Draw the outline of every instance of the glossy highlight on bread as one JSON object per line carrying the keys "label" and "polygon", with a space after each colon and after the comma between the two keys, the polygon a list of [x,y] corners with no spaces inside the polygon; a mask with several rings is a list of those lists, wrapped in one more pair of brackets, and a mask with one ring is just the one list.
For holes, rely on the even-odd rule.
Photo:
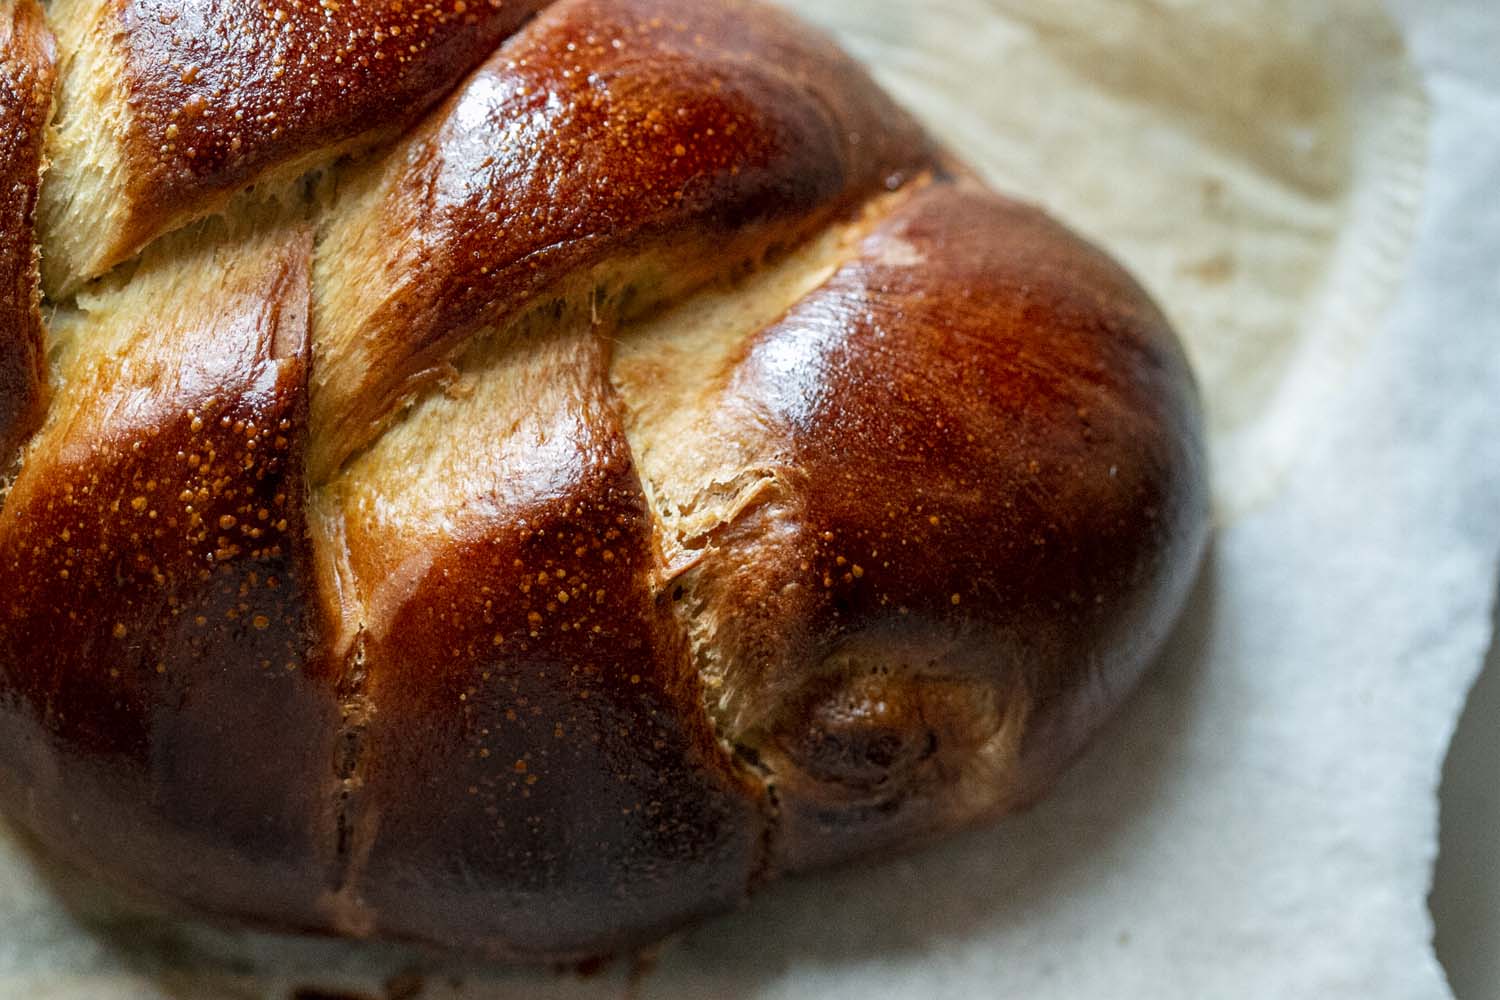
{"label": "glossy highlight on bread", "polygon": [[1037,210],[989,192],[832,44],[780,9],[745,0],[469,0],[464,4],[102,0],[0,0],[0,421],[9,473],[0,515],[0,801],[56,853],[120,885],[185,910],[281,930],[396,939],[522,960],[576,960],[639,946],[741,901],[774,876],[904,848],[1018,808],[1038,797],[1133,686],[1182,607],[1208,533],[1201,416],[1192,376],[1165,318],[1119,266]]}

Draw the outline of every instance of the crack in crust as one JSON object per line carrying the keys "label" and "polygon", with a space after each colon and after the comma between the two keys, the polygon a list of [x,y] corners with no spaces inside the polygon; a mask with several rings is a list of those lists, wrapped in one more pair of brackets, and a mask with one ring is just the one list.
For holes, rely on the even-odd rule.
{"label": "crack in crust", "polygon": [[[1130,686],[1179,609],[1204,541],[1206,510],[1196,390],[1171,333],[1145,294],[1105,257],[1035,211],[985,192],[837,50],[786,14],[742,0],[574,0],[328,9],[226,0],[55,0],[66,63],[54,178],[41,193],[56,397],[44,408],[32,231],[53,65],[35,0],[0,0],[0,61],[0,125],[22,125],[4,161],[23,200],[0,213],[0,317],[14,317],[0,373],[0,441],[36,433],[0,513],[0,558],[17,582],[0,622],[0,793],[67,855],[182,904],[286,928],[413,940],[513,957],[577,960],[642,943],[739,901],[774,875],[895,848],[1013,808],[1037,794]],[[358,52],[391,52],[391,18],[427,31],[395,65],[364,66],[345,108],[318,87],[330,50],[309,53],[342,17],[373,33]],[[264,134],[223,126],[203,95],[223,93],[263,118]],[[388,150],[327,166],[350,148],[392,138],[452,88],[453,93]],[[101,853],[120,814],[173,849],[137,842]],[[56,646],[56,670],[35,666],[41,642]],[[234,58],[207,58],[221,36]]]}
{"label": "crack in crust", "polygon": [[363,766],[366,756],[366,733],[372,721],[373,706],[367,692],[368,677],[365,662],[365,636],[362,629],[355,636],[338,684],[339,717],[335,745],[335,768],[337,775],[337,794],[334,806],[334,853],[328,893],[319,903],[334,930],[350,937],[367,938],[375,934],[379,925],[378,916],[360,897],[358,888],[373,840],[373,821],[361,808],[360,797],[363,781]]}

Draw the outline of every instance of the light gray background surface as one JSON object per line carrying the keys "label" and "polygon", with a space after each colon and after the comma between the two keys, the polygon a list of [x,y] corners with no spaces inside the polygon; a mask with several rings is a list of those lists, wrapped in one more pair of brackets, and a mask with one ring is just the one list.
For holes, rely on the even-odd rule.
{"label": "light gray background surface", "polygon": [[[1445,766],[1441,799],[1441,839],[1431,900],[1437,952],[1458,1000],[1493,1000],[1500,997],[1500,648],[1492,647],[1483,673],[1472,692]],[[1439,120],[1436,149],[1460,160],[1495,146],[1500,130],[1500,5],[1491,0],[1390,0],[1391,9],[1411,28],[1418,58],[1429,76],[1428,84],[1440,108],[1458,109],[1471,120],[1492,123],[1476,144],[1481,151],[1469,153],[1467,130]],[[1496,161],[1488,200],[1475,191],[1471,227],[1453,233],[1459,246],[1500,226],[1495,204],[1500,187],[1500,161]],[[1500,300],[1500,255],[1491,255],[1480,267],[1487,267],[1491,278],[1490,309],[1474,321],[1493,323]]]}

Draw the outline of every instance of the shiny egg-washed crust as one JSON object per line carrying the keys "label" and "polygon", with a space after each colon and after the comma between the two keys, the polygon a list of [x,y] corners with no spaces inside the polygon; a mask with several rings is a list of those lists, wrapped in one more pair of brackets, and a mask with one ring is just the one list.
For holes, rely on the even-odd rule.
{"label": "shiny egg-washed crust", "polygon": [[39,308],[40,295],[36,247],[33,236],[37,196],[37,178],[41,170],[44,130],[51,111],[56,65],[55,43],[36,0],[13,0],[0,4],[0,454],[7,463],[42,419],[46,401],[45,336]]}
{"label": "shiny egg-washed crust", "polygon": [[[478,14],[444,44],[481,65],[393,145],[262,196],[194,203],[341,149],[349,131],[324,122],[235,155],[230,132],[203,124],[204,173],[182,190],[180,227],[113,272],[52,303],[42,353],[30,217],[42,166],[32,134],[47,120],[52,52],[33,0],[0,1],[3,82],[24,134],[0,166],[23,202],[0,215],[6,330],[22,360],[0,385],[13,437],[26,440],[0,515],[0,792],[12,813],[61,856],[159,901],[264,927],[405,940],[519,959],[580,959],[638,946],[740,901],[775,875],[903,848],[1024,805],[1042,792],[1135,682],[1184,602],[1208,531],[1200,416],[1193,379],[1163,315],[1115,263],[1037,211],[990,193],[953,164],[836,48],[783,12],[737,0],[562,0],[510,36]],[[135,52],[166,44],[205,54],[194,78],[240,82],[245,103],[280,101],[277,78],[235,76],[243,52],[312,52],[311,4],[233,20],[206,0],[148,29],[126,17],[116,42]],[[361,121],[400,121],[440,83],[370,75]],[[90,58],[128,74],[134,104],[178,101],[189,83]],[[91,174],[90,147],[58,136],[49,150],[62,186]],[[53,393],[43,412],[39,366],[49,355]]]}
{"label": "shiny egg-washed crust", "polygon": [[319,479],[368,442],[423,382],[450,375],[452,354],[477,329],[502,326],[539,303],[587,296],[595,318],[644,311],[802,238],[881,191],[899,186],[932,164],[933,152],[921,129],[835,48],[808,38],[803,25],[777,10],[721,0],[709,4],[568,3],[499,50],[430,122],[362,176],[352,177],[329,226],[320,263],[321,361],[313,407],[323,428],[312,467]]}
{"label": "shiny egg-washed crust", "polygon": [[153,239],[207,213],[221,209],[231,194],[249,184],[297,174],[346,152],[398,135],[542,6],[546,0],[424,0],[312,2],[308,0],[62,0],[81,49],[108,51],[80,73],[110,66],[119,76],[93,98],[119,107],[107,120],[86,101],[64,111],[83,130],[116,123],[106,138],[120,167],[102,181],[88,173],[70,177],[51,202],[50,224],[55,230],[79,221],[64,208],[73,201],[95,202],[93,217],[110,220],[73,245],[74,232],[47,234],[70,253],[48,272],[50,291],[69,291],[133,255]]}

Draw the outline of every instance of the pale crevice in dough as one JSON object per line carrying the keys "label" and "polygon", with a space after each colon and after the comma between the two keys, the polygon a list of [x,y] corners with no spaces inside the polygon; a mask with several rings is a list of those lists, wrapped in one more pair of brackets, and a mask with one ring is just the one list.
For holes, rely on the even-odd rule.
{"label": "pale crevice in dough", "polygon": [[48,175],[44,175],[38,214],[43,287],[50,300],[67,300],[86,284],[134,258],[158,241],[202,219],[237,212],[244,201],[287,201],[310,175],[393,142],[402,130],[382,126],[340,141],[318,145],[258,172],[251,183],[210,196],[198,196],[177,211],[143,220],[132,192],[147,164],[130,160],[141,151],[130,149],[130,139],[140,131],[126,96],[129,78],[119,0],[53,0],[47,17],[58,39],[61,60],[56,114],[47,138]]}
{"label": "pale crevice in dough", "polygon": [[[55,392],[47,421],[32,448],[49,448],[54,440],[83,455],[92,444],[87,435],[74,435],[68,427],[119,382],[142,384],[155,399],[193,398],[195,386],[209,373],[254,365],[257,358],[279,358],[298,351],[301,346],[269,341],[216,343],[216,353],[200,356],[204,303],[223,302],[228,296],[261,294],[264,266],[282,253],[293,233],[306,227],[302,206],[265,203],[245,212],[208,220],[156,244],[140,259],[80,292],[71,304],[51,310],[49,356]],[[133,414],[126,411],[111,413],[111,432],[125,433]],[[248,352],[239,359],[226,358],[222,352],[233,347]],[[280,325],[268,321],[261,333],[273,338]]]}
{"label": "pale crevice in dough", "polygon": [[550,495],[564,496],[570,488],[573,452],[582,433],[606,417],[588,383],[602,372],[602,347],[586,324],[555,329],[539,327],[488,340],[489,352],[459,366],[447,391],[432,393],[413,406],[406,416],[351,462],[337,479],[314,488],[317,508],[342,522],[345,543],[354,550],[355,599],[364,610],[359,619],[371,628],[397,610],[403,589],[424,575],[429,561],[445,542],[460,541],[505,512]]}
{"label": "pale crevice in dough", "polygon": [[[81,290],[74,301],[52,310],[51,371],[58,388],[47,422],[27,452],[20,474],[44,476],[55,463],[87,463],[101,435],[124,436],[159,421],[163,407],[188,406],[228,373],[251,371],[264,362],[306,355],[306,316],[286,314],[277,295],[268,293],[266,278],[290,252],[302,254],[309,278],[312,241],[307,202],[297,198],[282,202],[240,199],[228,214],[203,220],[153,243],[141,256]],[[344,661],[337,694],[342,716],[339,728],[331,733],[326,806],[306,821],[314,826],[328,825],[324,904],[335,928],[352,935],[369,934],[375,929],[372,914],[342,889],[368,849],[371,818],[362,816],[358,830],[348,821],[360,786],[361,735],[369,715],[357,646]],[[338,586],[337,548],[312,528],[313,556],[325,613],[337,616],[354,607]],[[264,309],[256,340],[218,335],[212,324],[224,302],[238,298]],[[111,411],[99,412],[99,400],[114,400]],[[119,396],[121,385],[136,387],[128,396]]]}
{"label": "pale crevice in dough", "polygon": [[360,895],[364,874],[382,822],[377,806],[362,797],[366,756],[364,734],[381,702],[379,673],[366,671],[364,644],[383,638],[412,592],[429,573],[433,559],[453,544],[493,531],[497,522],[524,526],[520,514],[552,496],[567,497],[576,491],[573,476],[593,476],[601,470],[577,465],[579,446],[609,420],[604,372],[607,347],[584,316],[558,322],[550,313],[538,314],[505,334],[481,336],[455,370],[447,389],[429,394],[330,481],[313,487],[314,531],[345,618],[336,646],[348,665],[340,690],[344,718],[339,732],[338,869],[335,886],[322,903],[334,925],[353,936],[369,936],[379,919]]}
{"label": "pale crevice in dough", "polygon": [[[773,441],[769,436],[724,437],[721,445],[739,453],[720,457],[676,448],[713,429],[693,423],[704,416],[750,340],[857,255],[863,238],[922,185],[879,198],[852,219],[833,225],[798,249],[761,264],[727,252],[720,281],[638,321],[619,321],[681,294],[656,255],[643,255],[573,279],[504,327],[479,331],[455,358],[439,384],[416,398],[369,444],[332,475],[312,482],[312,521],[330,592],[342,604],[343,624],[334,648],[355,659],[362,639],[389,627],[407,592],[428,572],[433,555],[541,497],[571,492],[579,441],[619,420],[653,515],[661,558],[655,586],[670,590],[709,548],[715,525],[732,522],[755,507],[780,501]],[[360,194],[346,190],[348,215],[325,230],[315,266],[314,379],[329,346],[331,316],[368,315],[380,299],[399,293],[384,273],[349,266],[345,251],[373,221],[355,221]],[[690,596],[677,607],[708,702],[716,702],[718,687],[711,614],[693,614]],[[358,812],[349,823],[350,865],[329,906],[362,921],[357,892],[359,850],[370,841],[370,818]],[[379,677],[362,677],[356,705],[369,703]],[[348,785],[357,804],[358,761]],[[726,741],[726,757],[746,766]]]}
{"label": "pale crevice in dough", "polygon": [[[34,449],[66,448],[59,458],[84,461],[95,439],[70,427],[80,420],[98,422],[91,406],[104,387],[124,382],[157,383],[150,395],[165,400],[189,398],[200,366],[215,371],[254,364],[250,355],[236,361],[224,357],[225,340],[215,339],[210,349],[200,342],[206,334],[198,320],[207,304],[221,302],[227,297],[259,294],[258,275],[296,233],[311,248],[313,202],[290,188],[282,199],[249,193],[236,199],[225,214],[207,218],[155,241],[138,257],[82,288],[73,301],[54,310],[51,343],[52,373],[58,388],[47,424],[35,440]],[[365,692],[360,611],[345,548],[326,512],[309,503],[307,513],[317,594],[325,620],[335,624],[334,641],[318,653],[332,657],[339,666],[336,695],[342,719],[330,734],[328,812],[308,819],[309,823],[329,823],[327,890],[322,901],[331,922],[343,932],[357,937],[374,932],[374,916],[350,888],[373,840],[376,818],[360,807],[364,734],[372,709]],[[305,347],[276,342],[273,337],[250,347],[250,354],[278,358]],[[106,423],[111,432],[126,433],[131,414],[115,412]]]}
{"label": "pale crevice in dough", "polygon": [[671,247],[640,252],[565,278],[505,320],[468,336],[422,387],[400,403],[364,445],[334,465],[319,466],[317,456],[341,451],[329,438],[337,432],[317,403],[350,368],[339,363],[357,359],[369,319],[419,280],[420,242],[405,244],[393,255],[382,204],[385,172],[407,169],[399,154],[384,164],[326,174],[317,197],[326,206],[314,264],[312,407],[309,451],[311,518],[326,594],[336,597],[339,628],[332,647],[350,666],[344,704],[348,718],[339,740],[354,740],[355,756],[343,774],[341,872],[325,903],[332,918],[356,935],[373,920],[360,896],[361,873],[380,821],[359,798],[363,763],[359,734],[378,702],[379,676],[367,675],[359,657],[364,641],[381,637],[439,551],[488,530],[546,495],[566,496],[575,487],[569,477],[601,471],[576,467],[580,441],[615,422],[615,398],[608,379],[609,331],[625,318],[687,293],[715,273],[723,280],[754,267],[766,250],[764,233],[753,232],[727,243],[716,257],[690,269],[678,266]]}
{"label": "pale crevice in dough", "polygon": [[786,481],[786,441],[779,429],[766,426],[744,410],[721,410],[721,396],[756,335],[773,324],[859,254],[865,237],[931,181],[924,177],[898,191],[875,199],[853,218],[829,227],[803,246],[736,283],[709,289],[617,332],[610,376],[622,408],[625,431],[656,522],[662,559],[660,588],[666,593],[690,642],[711,718],[726,745],[735,742],[733,657],[722,648],[717,625],[720,611],[696,591],[696,582],[715,559],[718,536],[754,513],[764,514],[767,533],[796,520],[794,492]]}
{"label": "pale crevice in dough", "polygon": [[717,400],[755,335],[773,324],[858,255],[864,237],[924,185],[924,181],[875,200],[854,219],[831,226],[798,249],[737,283],[709,289],[622,329],[617,334],[610,376],[623,404],[627,437],[662,523],[668,579],[684,573],[716,529],[776,493],[778,441],[766,429],[750,425],[733,428],[712,423]]}
{"label": "pale crevice in dough", "polygon": [[313,410],[314,438],[311,448],[310,473],[316,488],[327,487],[381,446],[382,438],[400,432],[402,423],[420,418],[424,407],[439,405],[441,397],[464,396],[494,359],[503,356],[511,343],[530,335],[545,336],[549,330],[624,315],[678,292],[665,253],[648,251],[568,277],[496,322],[477,330],[429,369],[430,378],[413,380],[413,389],[381,418],[382,423],[351,449],[335,439],[337,413],[322,401],[342,398],[365,377],[369,365],[407,365],[408,358],[380,353],[390,332],[376,328],[375,321],[392,304],[402,305],[429,277],[430,257],[442,251],[407,233],[393,232],[385,205],[391,190],[412,168],[399,150],[383,162],[331,175],[319,195],[328,205],[319,236],[314,275],[314,337]]}
{"label": "pale crevice in dough", "polygon": [[[328,483],[430,399],[462,385],[461,373],[482,370],[484,353],[534,327],[563,327],[583,321],[603,330],[630,323],[720,284],[757,271],[795,233],[751,226],[709,250],[691,238],[683,244],[666,243],[615,255],[538,291],[521,291],[511,300],[499,297],[489,305],[490,321],[442,352],[418,362],[398,329],[389,329],[390,318],[422,300],[424,285],[431,284],[430,256],[445,252],[405,233],[392,232],[385,203],[392,183],[386,172],[400,178],[410,167],[398,153],[381,169],[346,173],[320,236],[315,282],[315,312],[322,318],[315,333],[320,364],[315,367],[313,398],[314,441],[309,464],[314,483]],[[340,426],[341,407],[354,398],[371,367],[410,368],[404,392],[365,426]]]}
{"label": "pale crevice in dough", "polygon": [[133,209],[128,193],[123,146],[131,125],[131,112],[124,96],[125,58],[117,42],[118,27],[111,22],[117,4],[102,0],[53,0],[48,17],[59,43],[60,69],[55,115],[45,144],[48,168],[43,180],[37,211],[43,287],[54,301],[72,295],[86,281],[101,273],[124,233]]}

